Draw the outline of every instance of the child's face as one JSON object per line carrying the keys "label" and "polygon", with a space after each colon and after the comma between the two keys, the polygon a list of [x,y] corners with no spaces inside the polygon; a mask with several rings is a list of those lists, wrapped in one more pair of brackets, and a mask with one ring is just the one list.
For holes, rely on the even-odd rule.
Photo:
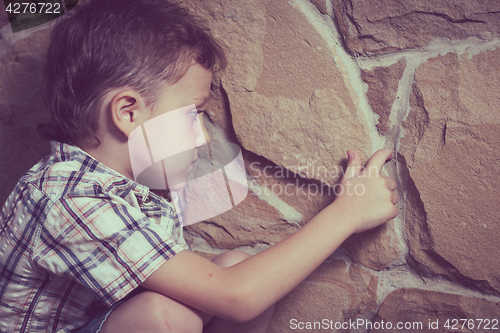
{"label": "child's face", "polygon": [[[148,136],[149,146],[153,149],[157,147],[158,154],[163,160],[166,175],[169,189],[173,191],[179,191],[184,187],[189,174],[194,168],[193,164],[197,157],[197,148],[209,143],[210,139],[203,122],[203,112],[207,106],[210,95],[212,79],[212,73],[196,63],[191,66],[187,73],[175,84],[167,86],[160,95],[150,119],[144,124]],[[151,127],[155,131],[148,130],[148,122]],[[155,135],[150,135],[149,132],[155,132]]]}

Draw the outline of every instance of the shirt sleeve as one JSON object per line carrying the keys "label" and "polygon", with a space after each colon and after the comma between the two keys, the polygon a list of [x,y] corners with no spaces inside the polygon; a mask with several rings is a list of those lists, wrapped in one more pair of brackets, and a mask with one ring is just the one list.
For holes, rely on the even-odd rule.
{"label": "shirt sleeve", "polygon": [[100,300],[110,307],[142,283],[167,260],[185,248],[185,243],[173,239],[172,234],[178,234],[175,211],[165,212],[168,205],[161,207],[150,207],[159,203],[149,203],[149,210],[156,210],[162,212],[148,217],[138,207],[134,207],[119,197],[96,197],[75,196],[64,198],[53,204],[41,229],[38,242],[35,247],[34,260],[37,264],[55,274],[69,277],[94,291]]}

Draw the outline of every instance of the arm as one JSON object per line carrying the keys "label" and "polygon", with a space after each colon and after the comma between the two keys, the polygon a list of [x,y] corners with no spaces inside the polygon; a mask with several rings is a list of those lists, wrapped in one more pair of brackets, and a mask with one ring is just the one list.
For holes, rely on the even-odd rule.
{"label": "arm", "polygon": [[287,294],[309,275],[352,234],[373,228],[396,216],[398,211],[396,207],[397,197],[393,191],[396,186],[394,181],[379,174],[380,170],[387,159],[393,157],[389,149],[381,149],[371,158],[365,171],[361,171],[361,160],[356,153],[349,160],[349,165],[341,184],[346,188],[351,187],[351,194],[356,184],[361,184],[365,190],[363,195],[350,195],[345,191],[332,203],[294,234],[266,250],[231,267],[223,268],[189,251],[183,251],[166,262],[143,283],[144,287],[151,289],[213,315],[235,321],[246,321],[252,319]]}

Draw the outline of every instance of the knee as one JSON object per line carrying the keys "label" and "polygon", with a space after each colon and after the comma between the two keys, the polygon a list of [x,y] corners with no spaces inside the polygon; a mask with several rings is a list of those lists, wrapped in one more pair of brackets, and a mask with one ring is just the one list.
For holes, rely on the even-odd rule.
{"label": "knee", "polygon": [[214,258],[212,261],[213,262],[218,265],[222,267],[228,267],[236,264],[244,260],[249,257],[251,257],[251,255],[242,251],[236,250],[232,250],[224,253]]}
{"label": "knee", "polygon": [[193,309],[185,305],[156,292],[144,291],[127,302],[133,301],[133,305],[136,310],[136,315],[140,315],[140,320],[144,322],[143,331],[152,332],[166,332],[201,333],[203,329],[203,323],[201,315],[198,310]]}

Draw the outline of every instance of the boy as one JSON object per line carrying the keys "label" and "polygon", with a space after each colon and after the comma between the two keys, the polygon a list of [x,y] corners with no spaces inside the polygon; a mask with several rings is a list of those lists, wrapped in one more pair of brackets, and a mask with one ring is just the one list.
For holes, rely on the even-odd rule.
{"label": "boy", "polygon": [[380,169],[392,153],[387,149],[379,150],[368,162],[369,175],[364,173],[359,155],[348,150],[349,163],[341,185],[351,189],[358,184],[364,187],[364,194],[359,196],[344,191],[336,200],[292,236],[254,256],[235,251],[227,252],[211,261],[190,252],[183,239],[172,204],[135,181],[127,140],[134,131],[153,118],[175,111],[178,119],[164,129],[166,133],[183,130],[182,137],[173,137],[164,144],[185,147],[186,159],[176,160],[169,171],[168,186],[170,190],[181,190],[196,158],[196,149],[211,141],[203,125],[203,111],[207,106],[213,72],[224,66],[225,58],[220,47],[198,21],[184,10],[163,0],[91,0],[56,26],[49,49],[45,74],[45,95],[53,120],[41,129],[52,141],[53,154],[38,163],[19,182],[1,212],[0,255],[0,331],[8,332],[264,332],[271,318],[273,305],[309,275],[351,234],[370,229],[397,215],[395,181],[373,172],[373,168]]}

